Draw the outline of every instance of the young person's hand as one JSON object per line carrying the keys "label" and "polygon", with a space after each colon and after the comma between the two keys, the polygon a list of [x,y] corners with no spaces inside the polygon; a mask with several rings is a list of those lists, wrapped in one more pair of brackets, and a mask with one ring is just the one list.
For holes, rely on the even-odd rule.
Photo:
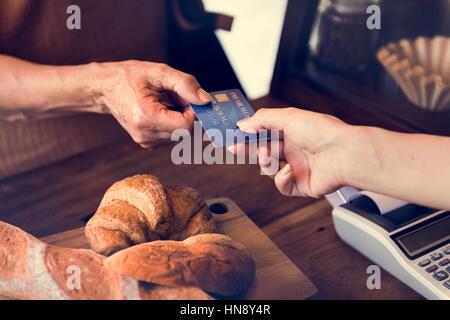
{"label": "young person's hand", "polygon": [[[240,129],[245,132],[252,132],[262,129],[276,129],[281,131],[282,139],[279,146],[280,171],[273,176],[276,186],[283,195],[292,196],[299,196],[318,197],[336,190],[345,183],[342,167],[343,153],[347,152],[345,136],[349,134],[349,126],[335,117],[293,108],[280,109],[259,109],[253,117],[237,122]],[[270,149],[266,147],[259,147],[258,152],[258,161],[263,172],[272,167],[273,156]],[[234,151],[237,152],[237,146]]]}
{"label": "young person's hand", "polygon": [[[332,192],[345,185],[379,193],[406,201],[436,208],[450,209],[450,199],[448,195],[448,182],[450,178],[450,138],[430,135],[398,133],[374,127],[356,126],[349,125],[332,116],[293,108],[277,109],[261,109],[252,117],[237,123],[243,131],[254,132],[260,129],[277,129],[281,131],[279,171],[273,176],[277,187],[282,194],[290,196],[301,196],[318,197]],[[273,156],[268,148],[258,148],[258,158],[262,171],[273,169],[272,162]],[[242,145],[233,147],[235,152],[242,150]]]}

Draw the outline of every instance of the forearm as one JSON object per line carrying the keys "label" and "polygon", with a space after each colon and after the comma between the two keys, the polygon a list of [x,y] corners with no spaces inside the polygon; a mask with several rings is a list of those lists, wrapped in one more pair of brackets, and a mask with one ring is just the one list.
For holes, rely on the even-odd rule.
{"label": "forearm", "polygon": [[377,128],[361,127],[352,127],[352,136],[349,140],[352,152],[348,153],[346,161],[346,183],[362,189],[374,191],[411,202],[438,208],[450,208],[450,195],[449,191],[450,179],[450,138],[419,134],[406,134],[393,132]]}
{"label": "forearm", "polygon": [[54,113],[69,112],[104,112],[103,106],[95,104],[96,98],[96,93],[94,89],[93,82],[98,68],[96,64],[91,64],[76,66],[48,66],[35,64],[0,54],[0,114],[5,115],[19,113],[32,117],[37,117],[45,113],[47,115]]}

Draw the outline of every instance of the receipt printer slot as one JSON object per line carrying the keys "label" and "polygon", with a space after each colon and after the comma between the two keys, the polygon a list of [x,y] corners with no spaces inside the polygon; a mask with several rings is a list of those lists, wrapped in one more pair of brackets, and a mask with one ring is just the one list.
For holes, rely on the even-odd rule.
{"label": "receipt printer slot", "polygon": [[438,211],[435,209],[413,204],[408,204],[383,214],[380,211],[376,203],[372,199],[365,195],[363,195],[352,200],[348,203],[343,205],[343,207],[356,213],[375,223],[387,231],[391,232],[424,217],[433,212]]}

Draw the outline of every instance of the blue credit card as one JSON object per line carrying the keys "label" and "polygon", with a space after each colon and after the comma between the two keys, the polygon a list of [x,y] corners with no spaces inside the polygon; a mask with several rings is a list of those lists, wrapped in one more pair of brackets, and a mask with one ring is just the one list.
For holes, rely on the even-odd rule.
{"label": "blue credit card", "polygon": [[265,132],[261,133],[245,133],[240,130],[236,124],[239,120],[253,116],[255,112],[240,90],[236,89],[227,90],[212,92],[210,94],[213,99],[211,103],[207,105],[198,105],[190,104],[193,110],[209,138],[215,147],[229,146],[234,144],[256,142],[256,141],[267,140],[267,135]]}

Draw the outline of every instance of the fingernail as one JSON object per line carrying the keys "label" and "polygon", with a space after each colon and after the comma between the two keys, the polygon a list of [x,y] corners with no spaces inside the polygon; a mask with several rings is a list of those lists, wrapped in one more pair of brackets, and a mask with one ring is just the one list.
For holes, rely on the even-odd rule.
{"label": "fingernail", "polygon": [[245,118],[245,119],[240,120],[236,123],[238,127],[242,129],[246,127],[247,126],[249,122],[249,118]]}
{"label": "fingernail", "polygon": [[287,175],[291,173],[292,169],[290,165],[288,164],[284,165],[286,166],[279,172],[283,175]]}
{"label": "fingernail", "polygon": [[259,161],[260,165],[264,166],[268,166],[271,162],[271,159],[267,154],[261,153],[259,155]]}
{"label": "fingernail", "polygon": [[197,92],[198,97],[203,101],[208,102],[209,102],[213,99],[212,98],[204,89],[200,88],[199,88]]}
{"label": "fingernail", "polygon": [[250,126],[250,122],[248,117],[237,122],[236,124],[240,130],[246,133],[255,134],[257,134],[257,130],[248,126]]}
{"label": "fingernail", "polygon": [[256,134],[258,133],[256,129],[252,128],[240,128],[241,130],[242,131],[248,134]]}

